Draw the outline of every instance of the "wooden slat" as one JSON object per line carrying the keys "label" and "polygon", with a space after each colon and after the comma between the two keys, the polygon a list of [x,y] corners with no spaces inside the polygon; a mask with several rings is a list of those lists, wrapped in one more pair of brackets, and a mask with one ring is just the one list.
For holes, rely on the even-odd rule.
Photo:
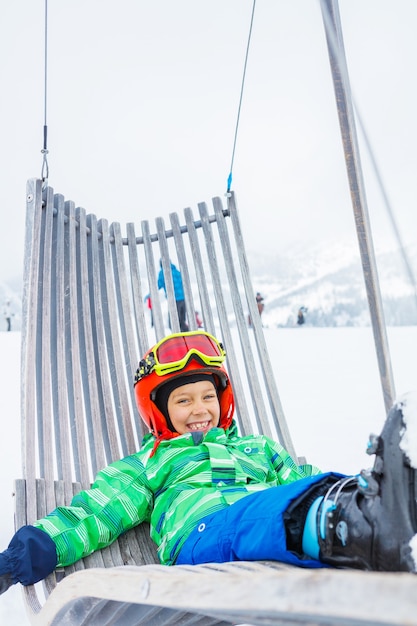
{"label": "wooden slat", "polygon": [[[44,610],[43,619],[32,623],[54,626],[78,623],[108,626],[114,623],[115,610],[131,610],[129,619],[122,622],[124,626],[156,626],[193,623],[185,621],[176,622],[174,617],[179,615],[168,611],[184,612],[182,619],[197,617],[207,620],[195,623],[223,625],[245,623],[254,625],[283,626],[294,624],[314,626],[330,625],[335,626],[408,626],[417,624],[415,596],[415,576],[404,573],[377,573],[341,570],[324,570],[320,571],[285,567],[278,564],[237,562],[232,564],[168,567],[160,566],[126,567],[107,570],[85,570],[65,579],[53,593]],[[104,605],[95,603],[98,597],[108,601],[109,617],[107,621]],[[147,621],[143,621],[144,607],[156,607],[160,610],[148,613]]]}
{"label": "wooden slat", "polygon": [[156,222],[160,255],[164,277],[169,313],[169,325],[173,333],[180,332],[178,316],[176,305],[171,266],[172,261],[169,250],[167,240],[165,236],[165,224],[163,218],[157,217]]}
{"label": "wooden slat", "polygon": [[193,214],[191,208],[186,208],[184,212],[189,240],[190,244],[191,256],[193,260],[201,306],[201,311],[203,318],[203,324],[205,329],[215,336],[216,333],[213,314],[208,289],[208,283],[204,269],[202,253],[200,246]]}
{"label": "wooden slat", "polygon": [[37,423],[40,441],[39,453],[41,466],[41,475],[46,478],[45,488],[47,505],[53,507],[54,499],[54,491],[53,487],[54,475],[54,456],[53,452],[54,446],[53,412],[51,386],[51,359],[52,349],[56,350],[53,342],[55,338],[52,334],[51,321],[51,312],[55,295],[52,291],[52,273],[53,265],[51,265],[54,198],[52,193],[47,193],[46,200],[46,206],[44,210],[45,218],[42,245],[42,279],[40,283],[42,290],[42,312],[38,326],[40,334],[38,346],[41,355],[40,359],[42,376],[38,378],[40,393],[37,399],[38,418]]}
{"label": "wooden slat", "polygon": [[91,462],[91,472],[93,477],[99,469],[106,465],[106,459],[103,441],[103,432],[101,416],[100,397],[97,379],[96,351],[95,347],[97,336],[93,329],[92,305],[90,295],[90,286],[93,275],[91,271],[88,241],[91,237],[90,231],[87,225],[87,220],[85,210],[77,207],[75,214],[76,221],[78,225],[78,236],[76,242],[77,274],[77,291],[81,314],[79,322],[80,362],[83,391],[84,409]]}
{"label": "wooden slat", "polygon": [[90,234],[88,239],[89,269],[89,281],[91,308],[90,312],[94,345],[95,367],[95,375],[97,390],[105,456],[107,463],[119,457],[119,445],[116,432],[115,415],[111,395],[111,374],[108,367],[105,324],[103,306],[105,302],[105,291],[103,295],[103,282],[101,268],[101,254],[100,250],[102,235],[99,231],[96,215],[87,215],[87,224]]}
{"label": "wooden slat", "polygon": [[100,255],[100,264],[102,283],[102,298],[101,305],[106,342],[107,360],[107,366],[110,374],[109,378],[112,392],[112,399],[115,416],[120,449],[115,458],[128,455],[136,450],[132,427],[129,417],[130,411],[126,387],[125,368],[120,339],[120,322],[114,286],[114,279],[111,252],[110,232],[107,220],[101,219],[98,224],[101,235],[99,245]]}
{"label": "wooden slat", "polygon": [[67,287],[65,274],[62,270],[63,261],[67,252],[65,241],[66,219],[63,196],[56,194],[54,201],[56,212],[53,231],[54,241],[53,247],[56,251],[56,262],[53,268],[53,283],[52,290],[55,294],[55,305],[51,311],[51,318],[53,333],[51,358],[52,368],[51,388],[53,401],[53,418],[55,433],[55,457],[58,471],[57,478],[64,481],[64,488],[67,492],[65,500],[68,501],[71,495],[71,488],[73,469],[72,452],[70,444],[71,440],[70,425],[68,406],[68,396],[66,388],[67,375],[66,360],[67,343],[66,338],[66,301]]}
{"label": "wooden slat", "polygon": [[[125,380],[120,380],[118,386],[123,388],[124,392],[122,396],[121,415],[123,422],[123,430],[126,441],[126,448],[129,454],[135,452],[138,448],[139,443],[136,439],[136,424],[140,424],[135,402],[133,382],[138,360],[137,343],[134,333],[131,306],[131,301],[129,297],[128,284],[120,223],[113,223],[110,227],[110,234],[114,290],[117,312],[113,319],[117,319],[121,339],[118,343],[119,357],[116,367],[120,369],[121,377]],[[131,416],[135,418],[135,429],[133,429]]]}
{"label": "wooden slat", "polygon": [[68,200],[65,204],[65,209],[67,220],[66,224],[67,250],[68,257],[66,267],[68,274],[66,281],[68,292],[66,300],[66,340],[68,396],[71,400],[70,405],[73,411],[70,431],[72,436],[73,453],[77,469],[76,479],[86,488],[91,482],[89,468],[87,434],[85,425],[82,389],[81,360],[79,337],[80,333],[79,324],[79,308],[82,304],[78,300],[77,281],[78,277],[77,268],[77,240],[78,232],[75,216],[75,203]]}
{"label": "wooden slat", "polygon": [[191,285],[190,275],[184,243],[184,238],[181,232],[179,218],[178,214],[171,212],[170,217],[177,256],[183,284],[186,309],[189,330],[196,330],[196,320],[195,316],[196,306],[194,302],[194,298]]}
{"label": "wooden slat", "polygon": [[130,273],[133,308],[134,318],[138,343],[139,354],[143,355],[149,344],[146,328],[146,321],[144,307],[144,299],[145,295],[142,286],[142,282],[139,265],[136,240],[135,227],[133,223],[128,223],[126,227],[127,229],[127,240],[129,260]]}
{"label": "wooden slat", "polygon": [[[22,333],[21,364],[21,378],[22,458],[22,471],[24,477],[29,476],[33,477],[37,474],[36,463],[37,448],[34,444],[35,440],[36,424],[36,376],[34,370],[37,364],[33,362],[33,356],[36,352],[37,323],[38,317],[38,291],[40,267],[39,251],[41,224],[41,220],[38,214],[42,209],[42,190],[41,181],[30,180],[27,184],[27,200],[25,242],[24,274],[26,278],[24,285],[22,314],[23,318]],[[36,495],[32,482],[27,495],[27,524],[36,519]]]}
{"label": "wooden slat", "polygon": [[149,222],[145,220],[141,222],[144,251],[146,263],[146,267],[149,286],[149,291],[151,296],[153,313],[154,327],[157,341],[165,335],[165,328],[157,285],[157,275],[159,268],[159,260],[157,261],[158,265],[158,270],[156,267],[153,251],[152,241]]}
{"label": "wooden slat", "polygon": [[140,442],[136,440],[132,417],[134,413],[132,407],[136,406],[133,386],[133,381],[138,359],[137,344],[133,328],[133,313],[128,288],[127,270],[125,262],[121,229],[119,223],[115,222],[110,227],[109,233],[111,245],[110,250],[112,257],[112,270],[114,293],[114,302],[118,312],[110,325],[115,326],[114,319],[118,320],[119,333],[120,337],[116,352],[119,356],[116,370],[120,372],[120,378],[116,386],[124,392],[120,394],[120,423],[126,443],[126,454],[131,454],[137,450]]}

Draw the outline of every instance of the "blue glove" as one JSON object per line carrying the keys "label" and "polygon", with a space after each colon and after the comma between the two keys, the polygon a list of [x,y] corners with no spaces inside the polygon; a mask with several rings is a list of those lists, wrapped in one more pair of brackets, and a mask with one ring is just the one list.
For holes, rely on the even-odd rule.
{"label": "blue glove", "polygon": [[6,550],[0,554],[0,594],[5,592],[11,585],[19,582],[25,585],[33,584],[44,578],[55,569],[57,562],[57,558],[55,544],[46,532],[32,526],[24,526],[17,531]]}

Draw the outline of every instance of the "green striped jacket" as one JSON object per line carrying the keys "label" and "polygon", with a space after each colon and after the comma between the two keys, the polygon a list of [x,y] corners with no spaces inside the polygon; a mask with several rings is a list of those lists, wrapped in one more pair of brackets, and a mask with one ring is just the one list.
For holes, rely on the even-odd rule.
{"label": "green striped jacket", "polygon": [[187,536],[203,517],[232,504],[250,493],[281,484],[286,484],[320,471],[312,465],[298,466],[281,445],[264,436],[238,436],[236,427],[234,423],[227,431],[216,427],[207,433],[190,433],[160,443],[155,453],[151,456],[155,441],[151,433],[145,436],[142,450],[114,463],[99,472],[91,488],[76,494],[69,507],[60,507],[33,524],[47,532],[56,544],[59,566],[68,565],[93,552],[108,545],[122,533],[144,521],[150,521],[152,538],[157,544],[160,561],[164,564],[173,564]]}

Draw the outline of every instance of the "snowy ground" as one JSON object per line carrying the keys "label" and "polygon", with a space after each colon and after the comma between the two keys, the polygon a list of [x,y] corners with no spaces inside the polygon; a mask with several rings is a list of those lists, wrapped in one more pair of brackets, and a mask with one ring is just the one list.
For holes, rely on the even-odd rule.
{"label": "snowy ground", "polygon": [[[306,456],[309,461],[320,466],[324,470],[333,469],[348,473],[355,473],[362,467],[368,467],[372,460],[364,453],[369,432],[379,432],[384,420],[384,409],[371,328],[296,328],[291,329],[265,329],[270,354],[282,402],[297,453]],[[13,531],[13,479],[20,476],[19,372],[20,350],[20,333],[1,333],[0,334],[0,414],[1,418],[0,457],[2,476],[0,491],[3,514],[0,519],[0,549],[5,549]],[[397,396],[417,387],[415,358],[417,354],[417,327],[394,327],[388,331]],[[0,624],[11,626],[25,626],[28,622],[23,606],[20,588],[14,587],[0,598]]]}

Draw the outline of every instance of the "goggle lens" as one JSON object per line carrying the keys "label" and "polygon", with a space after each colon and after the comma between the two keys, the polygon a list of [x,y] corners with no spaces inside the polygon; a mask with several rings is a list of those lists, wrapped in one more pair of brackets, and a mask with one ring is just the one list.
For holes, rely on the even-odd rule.
{"label": "goggle lens", "polygon": [[211,339],[208,335],[198,334],[190,336],[182,336],[172,337],[162,342],[156,349],[156,359],[159,364],[167,364],[180,361],[192,351],[198,352],[206,356],[211,357],[222,356],[223,351],[217,341]]}

